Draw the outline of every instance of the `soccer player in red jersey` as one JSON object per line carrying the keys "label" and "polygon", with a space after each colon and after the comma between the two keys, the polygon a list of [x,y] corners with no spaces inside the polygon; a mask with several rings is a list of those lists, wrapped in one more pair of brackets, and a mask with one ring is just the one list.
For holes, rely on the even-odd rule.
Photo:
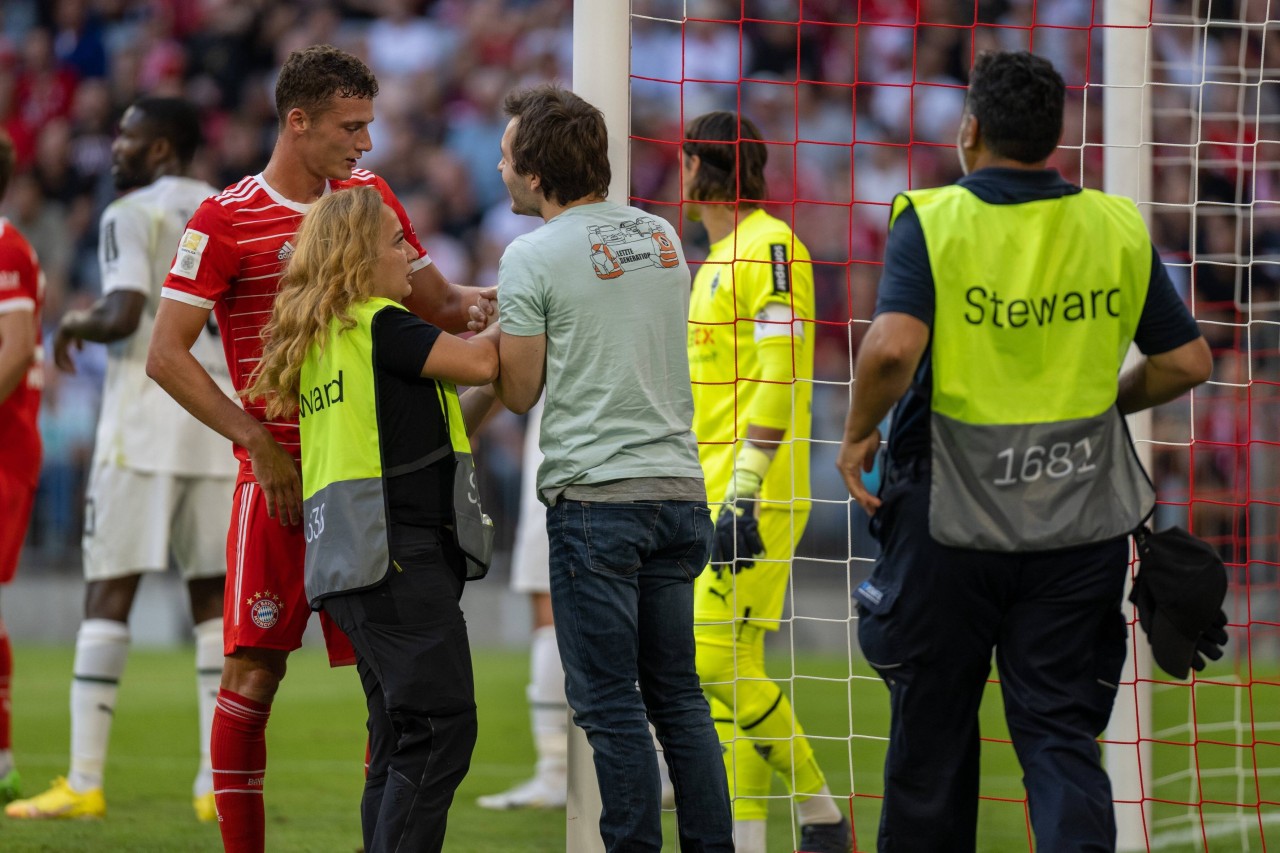
{"label": "soccer player in red jersey", "polygon": [[[214,717],[211,745],[216,803],[225,851],[241,853],[264,850],[263,783],[266,765],[265,730],[273,698],[284,674],[289,651],[298,648],[310,612],[303,586],[304,535],[302,526],[297,419],[267,419],[263,400],[246,401],[243,409],[221,393],[189,349],[214,311],[234,385],[242,392],[262,354],[260,333],[268,318],[302,216],[321,196],[353,186],[374,186],[401,220],[408,242],[417,253],[407,307],[449,332],[468,328],[468,310],[481,300],[482,291],[449,284],[431,262],[394,194],[381,178],[356,166],[361,155],[372,147],[368,128],[378,87],[373,74],[358,58],[330,46],[313,46],[291,53],[278,74],[275,96],[280,126],[275,148],[263,173],[246,177],[203,204],[189,222],[165,284],[148,357],[147,373],[197,418],[232,441],[240,463],[227,546],[228,566],[224,612],[224,673]],[[321,615],[332,664],[353,663],[354,655],[344,635]]]}
{"label": "soccer player in red jersey", "polygon": [[[37,424],[42,383],[40,314],[45,283],[34,250],[17,229],[5,219],[0,217],[0,584],[6,584],[14,577],[33,504],[41,461],[41,445]],[[9,636],[0,618],[0,804],[18,797],[18,776],[11,753],[10,688],[13,664]],[[15,166],[13,142],[0,130],[0,199],[4,194]]]}

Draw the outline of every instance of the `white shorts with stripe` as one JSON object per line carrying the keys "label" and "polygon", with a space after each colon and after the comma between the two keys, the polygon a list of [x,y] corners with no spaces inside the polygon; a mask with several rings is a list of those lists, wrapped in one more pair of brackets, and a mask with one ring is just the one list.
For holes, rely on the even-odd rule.
{"label": "white shorts with stripe", "polygon": [[103,581],[142,573],[166,571],[172,559],[185,580],[226,575],[225,546],[235,478],[174,476],[170,474],[142,472],[101,464],[92,471],[86,495],[85,522],[82,543],[86,581]]}

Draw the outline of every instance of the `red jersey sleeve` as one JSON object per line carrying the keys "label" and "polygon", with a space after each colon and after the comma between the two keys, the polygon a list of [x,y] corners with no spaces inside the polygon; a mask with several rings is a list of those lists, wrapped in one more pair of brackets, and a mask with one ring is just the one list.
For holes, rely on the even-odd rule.
{"label": "red jersey sleeve", "polygon": [[414,248],[418,255],[418,259],[411,265],[414,271],[428,265],[431,261],[426,251],[420,242],[412,223],[399,200],[386,182],[381,177],[373,176],[373,184],[381,195],[384,201],[395,213],[399,219],[405,234],[406,241]]}
{"label": "red jersey sleeve", "polygon": [[35,313],[38,298],[37,287],[38,276],[35,270],[35,263],[30,251],[22,240],[0,240],[0,313],[6,313],[6,309],[13,310],[28,309]]}
{"label": "red jersey sleeve", "polygon": [[230,216],[214,196],[204,201],[190,219],[177,248],[171,269],[164,282],[162,296],[204,308],[212,308],[227,290],[239,272],[239,253],[230,222]]}
{"label": "red jersey sleeve", "polygon": [[32,262],[31,251],[20,240],[0,240],[0,292],[6,297],[14,296],[15,289],[22,291],[24,296],[36,296],[35,286],[27,283],[31,276],[31,270],[36,264]]}

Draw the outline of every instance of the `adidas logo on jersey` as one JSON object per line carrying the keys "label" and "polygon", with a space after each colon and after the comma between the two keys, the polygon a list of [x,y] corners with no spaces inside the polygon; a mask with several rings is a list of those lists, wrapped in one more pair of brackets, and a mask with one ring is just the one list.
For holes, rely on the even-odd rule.
{"label": "adidas logo on jersey", "polygon": [[277,260],[284,261],[291,257],[295,249],[295,248],[290,241],[286,240],[277,254]]}

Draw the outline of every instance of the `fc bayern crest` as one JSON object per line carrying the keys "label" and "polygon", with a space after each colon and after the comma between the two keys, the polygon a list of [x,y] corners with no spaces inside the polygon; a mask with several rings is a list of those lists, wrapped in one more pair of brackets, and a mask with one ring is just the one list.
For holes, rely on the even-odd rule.
{"label": "fc bayern crest", "polygon": [[279,596],[269,591],[256,593],[247,599],[246,604],[248,605],[251,619],[259,628],[268,629],[278,623],[282,606]]}

